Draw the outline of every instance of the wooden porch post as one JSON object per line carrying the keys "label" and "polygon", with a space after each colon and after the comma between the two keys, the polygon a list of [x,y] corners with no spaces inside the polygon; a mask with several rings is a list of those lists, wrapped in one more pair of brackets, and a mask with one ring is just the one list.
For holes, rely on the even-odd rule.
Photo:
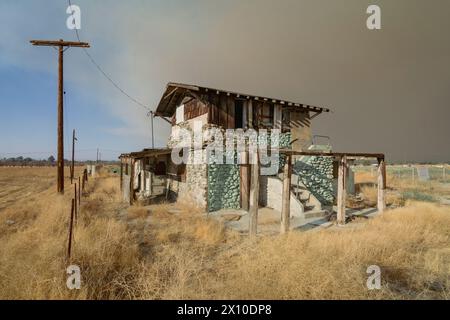
{"label": "wooden porch post", "polygon": [[386,168],[384,159],[378,159],[378,182],[377,180],[378,188],[377,207],[379,212],[381,213],[381,212],[385,211],[386,207],[385,199],[386,179]]}
{"label": "wooden porch post", "polygon": [[249,184],[249,155],[248,151],[242,151],[240,157],[241,155],[240,174],[240,187],[241,193],[240,191],[241,199],[241,208],[246,211],[249,211],[249,191],[250,193]]}
{"label": "wooden porch post", "polygon": [[345,155],[339,158],[338,180],[337,201],[337,221],[338,225],[345,225],[345,213],[346,191],[346,166],[347,164],[346,157]]}
{"label": "wooden porch post", "polygon": [[282,201],[281,224],[281,234],[285,233],[289,230],[290,220],[290,197],[291,191],[290,193],[291,178],[292,170],[291,155],[286,155],[286,161],[284,167],[283,182]]}
{"label": "wooden porch post", "polygon": [[259,167],[259,163],[258,150],[257,152],[252,153],[251,174],[250,197],[249,220],[249,233],[250,237],[255,237],[257,233],[257,220],[258,216],[259,194],[259,176],[260,172]]}
{"label": "wooden porch post", "polygon": [[134,178],[135,164],[135,160],[133,159],[131,159],[130,177],[130,205],[134,204],[133,203],[134,197]]}
{"label": "wooden porch post", "polygon": [[122,192],[123,186],[123,161],[121,157],[120,162],[120,189]]}

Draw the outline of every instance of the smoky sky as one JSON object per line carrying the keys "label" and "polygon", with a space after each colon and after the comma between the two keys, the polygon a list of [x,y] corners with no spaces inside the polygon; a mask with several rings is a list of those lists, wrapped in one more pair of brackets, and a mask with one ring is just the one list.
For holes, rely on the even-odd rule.
{"label": "smoky sky", "polygon": [[[449,161],[450,113],[450,1],[403,0],[389,1],[339,0],[277,1],[259,0],[119,1],[74,1],[82,10],[82,38],[92,43],[92,55],[99,57],[104,68],[136,97],[155,109],[167,82],[181,82],[270,97],[330,108],[333,112],[320,115],[312,121],[313,133],[330,136],[334,151],[363,152],[384,152],[389,161]],[[148,119],[124,97],[113,89],[80,57],[72,56],[69,79],[87,95],[107,106],[106,111],[123,120],[123,127],[111,129],[111,133],[128,136],[129,149],[148,147]],[[59,27],[60,21],[54,20],[54,10],[64,10],[64,4],[55,2],[55,9],[43,8],[41,3],[36,9],[49,19],[37,21],[33,18],[20,22],[16,19],[13,23],[37,25],[32,36],[18,26],[0,34],[14,47],[14,37],[57,37],[74,34]],[[368,30],[366,26],[367,8],[371,3],[381,7],[381,30]],[[157,145],[164,145],[171,127],[164,121],[156,119]],[[20,64],[17,57],[26,56],[19,48],[10,55],[11,63]],[[27,66],[35,68],[46,67],[46,59],[43,55],[39,63],[27,62]]]}

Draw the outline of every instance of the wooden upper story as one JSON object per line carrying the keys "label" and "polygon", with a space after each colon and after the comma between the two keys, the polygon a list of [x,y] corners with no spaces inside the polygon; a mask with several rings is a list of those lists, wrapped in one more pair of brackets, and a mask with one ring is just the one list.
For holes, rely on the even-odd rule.
{"label": "wooden upper story", "polygon": [[189,123],[195,120],[199,120],[206,124],[216,125],[225,129],[272,129],[279,129],[283,132],[291,132],[295,149],[303,149],[311,141],[311,120],[316,116],[324,112],[330,112],[328,108],[320,107],[278,99],[251,95],[192,85],[173,83],[169,83],[156,109],[155,116],[160,116],[172,123],[174,130],[181,123]]}

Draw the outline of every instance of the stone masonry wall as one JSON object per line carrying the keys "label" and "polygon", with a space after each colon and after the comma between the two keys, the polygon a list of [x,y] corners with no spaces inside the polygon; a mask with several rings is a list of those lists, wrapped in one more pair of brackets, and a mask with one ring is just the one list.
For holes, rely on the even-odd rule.
{"label": "stone masonry wall", "polygon": [[183,193],[187,195],[191,199],[200,207],[206,209],[207,205],[207,189],[208,185],[207,174],[207,164],[186,164],[186,182],[183,186],[184,188]]}
{"label": "stone masonry wall", "polygon": [[317,157],[314,156],[310,157],[305,157],[305,159],[296,161],[294,165],[294,173],[298,174],[301,180],[313,195],[323,204],[331,204],[334,200],[333,175],[333,159],[330,157]]}
{"label": "stone masonry wall", "polygon": [[215,211],[226,208],[237,209],[240,207],[240,179],[239,166],[234,164],[218,164],[214,163],[209,165],[208,166],[208,211]]}

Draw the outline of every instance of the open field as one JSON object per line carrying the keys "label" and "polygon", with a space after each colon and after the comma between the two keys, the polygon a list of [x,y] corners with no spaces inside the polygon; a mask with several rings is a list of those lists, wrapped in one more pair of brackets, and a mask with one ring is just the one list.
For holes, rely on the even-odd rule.
{"label": "open field", "polygon": [[[142,207],[136,206],[129,208],[120,201],[118,177],[108,173],[89,180],[75,231],[72,263],[81,266],[82,285],[80,290],[69,291],[66,287],[66,254],[70,191],[63,196],[56,195],[54,180],[55,168],[0,168],[1,197],[0,222],[0,298],[9,299],[191,299],[325,299],[450,299],[450,208],[435,202],[415,202],[413,198],[402,202],[407,206],[388,211],[374,218],[351,223],[342,228],[335,227],[316,231],[292,232],[285,236],[261,236],[255,241],[249,241],[245,234],[226,229],[217,221],[209,218],[188,204],[165,204]],[[381,267],[381,290],[368,290],[366,268],[374,264]],[[392,187],[392,196],[402,194],[400,181],[396,187]],[[439,185],[439,192],[447,195],[448,189]],[[357,174],[356,181],[360,182],[366,178]],[[418,185],[419,190],[426,191],[426,186]],[[388,185],[395,186],[394,182],[388,178]]]}
{"label": "open field", "polygon": [[[412,168],[400,166],[387,166],[387,204],[392,205],[403,206],[408,200],[448,204],[450,204],[450,167],[446,166],[444,175],[442,167],[430,166],[429,171],[430,179],[427,181],[420,181],[417,176],[412,174]],[[355,171],[355,181],[357,192],[360,191],[369,203],[374,204],[376,200],[376,168],[366,167],[358,167],[354,169]]]}

